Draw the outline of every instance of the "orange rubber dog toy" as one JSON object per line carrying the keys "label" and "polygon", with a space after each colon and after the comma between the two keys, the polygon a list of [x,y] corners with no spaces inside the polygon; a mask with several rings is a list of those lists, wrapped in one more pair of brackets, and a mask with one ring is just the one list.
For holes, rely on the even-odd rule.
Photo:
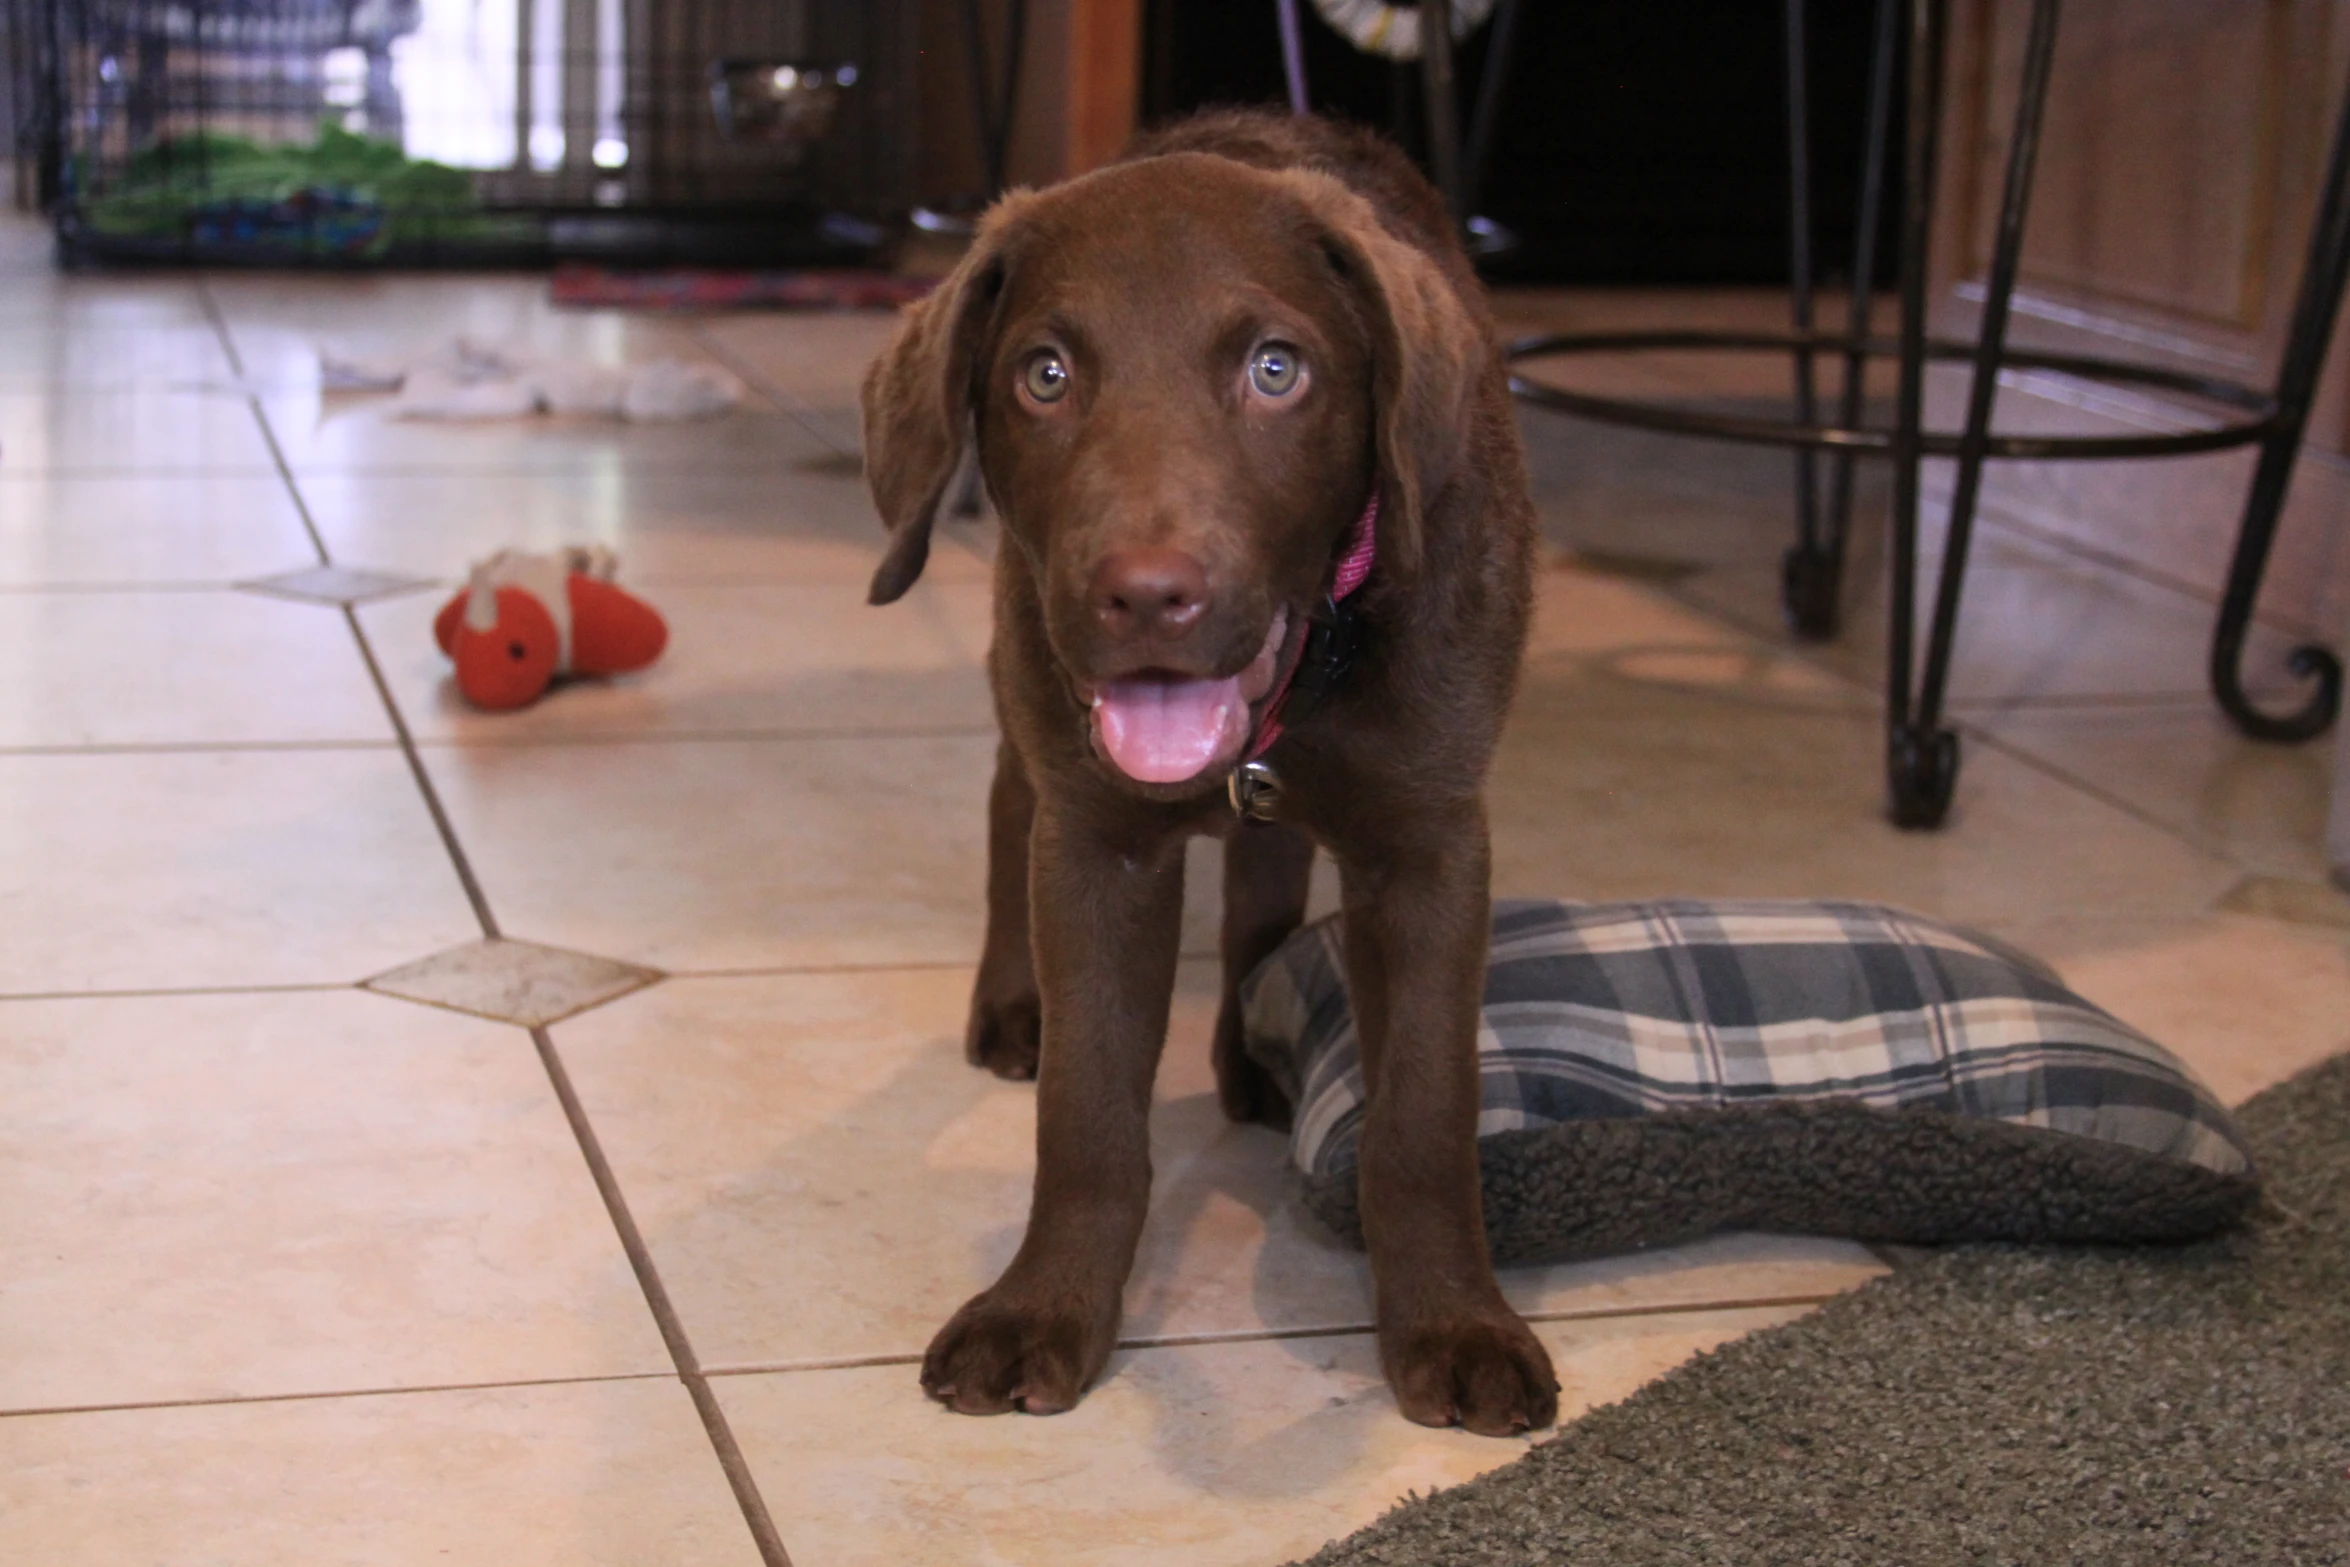
{"label": "orange rubber dog toy", "polygon": [[474,566],[467,585],[437,613],[433,627],[438,645],[454,662],[458,689],[471,704],[489,710],[511,710],[531,704],[558,678],[608,676],[636,671],[652,663],[666,647],[667,629],[662,617],[647,604],[611,583],[617,560],[609,550],[594,546],[538,555],[505,550]]}

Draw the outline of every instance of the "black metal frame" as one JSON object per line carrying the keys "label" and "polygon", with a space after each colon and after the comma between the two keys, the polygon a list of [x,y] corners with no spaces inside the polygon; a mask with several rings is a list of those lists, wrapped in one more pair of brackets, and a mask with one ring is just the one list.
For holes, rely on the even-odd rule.
{"label": "black metal frame", "polygon": [[1009,145],[1018,98],[1027,19],[1027,0],[1008,0],[1001,73],[991,73],[986,26],[980,0],[965,0],[962,12],[963,41],[987,188],[985,199],[991,202],[1005,192]]}
{"label": "black metal frame", "polygon": [[[1795,449],[1798,535],[1784,562],[1783,600],[1795,634],[1816,639],[1835,634],[1852,499],[1851,462],[1861,453],[1889,455],[1895,464],[1887,670],[1887,767],[1892,819],[1904,828],[1936,828],[1947,816],[1958,768],[1957,736],[1943,722],[1955,627],[1986,459],[2129,459],[2261,447],[2212,643],[2210,676],[2218,704],[2247,736],[2285,743],[2323,734],[2340,712],[2343,667],[2334,653],[2315,644],[2295,649],[2287,667],[2316,686],[2297,710],[2279,717],[2256,708],[2241,683],[2243,646],[2350,268],[2350,92],[2343,100],[2282,363],[2271,390],[2106,358],[2007,350],[2006,335],[2054,51],[2060,0],[2034,0],[1990,274],[1974,343],[1927,337],[1927,273],[1945,74],[1948,0],[1878,0],[1849,327],[1834,335],[1814,330],[1803,0],[1786,0],[1794,329],[1786,333],[1632,332],[1538,336],[1509,345],[1512,362],[1573,353],[1708,349],[1787,351],[1794,371],[1794,419],[1750,418],[1571,392],[1513,373],[1511,388],[1524,401],[1597,420]],[[1990,429],[1999,372],[2022,367],[2187,394],[2244,415],[2193,431],[2127,436],[2002,435]],[[1906,2],[1908,43],[1899,335],[1890,343],[1869,333],[1870,299],[1900,12]],[[1914,681],[1920,469],[1925,456],[1956,458],[1957,473],[1923,661]],[[1926,430],[1921,412],[1927,362],[1961,359],[1973,365],[1966,417],[1958,431]],[[1889,430],[1861,424],[1866,361],[1884,356],[1899,361],[1895,420]],[[1836,420],[1821,421],[1813,370],[1819,353],[1842,355],[1843,379]],[[1825,451],[1832,466],[1827,507],[1820,508],[1816,465]]]}
{"label": "black metal frame", "polygon": [[[630,264],[800,265],[870,261],[911,205],[916,46],[914,0],[815,0],[786,11],[765,0],[622,0],[621,117],[630,151],[623,166],[608,169],[593,158],[598,68],[613,61],[597,31],[599,0],[557,0],[566,42],[537,50],[538,6],[521,4],[512,54],[516,151],[510,167],[468,170],[478,227],[346,252],[290,214],[272,213],[263,239],[214,234],[192,219],[177,230],[123,231],[89,220],[135,159],[182,142],[191,189],[208,179],[201,132],[223,131],[267,145],[308,139],[328,112],[308,89],[324,49],[364,44],[368,62],[365,134],[398,140],[385,23],[352,20],[388,9],[354,0],[6,0],[20,71],[19,155],[35,176],[37,202],[56,224],[60,262],[330,267],[540,265],[563,256]],[[856,64],[861,78],[824,135],[805,145],[740,133],[713,108],[713,72],[738,53]],[[527,147],[541,66],[553,72],[566,148],[555,167],[537,163]],[[1000,158],[1001,127],[989,126],[989,154]],[[306,85],[298,100],[282,81]]]}
{"label": "black metal frame", "polygon": [[[1473,216],[1483,189],[1515,47],[1521,0],[1498,0],[1491,17],[1492,29],[1465,148],[1460,138],[1449,0],[1417,0],[1423,45],[1420,59],[1430,177],[1474,254],[1491,254],[1512,248],[1515,239],[1490,220]],[[1275,0],[1288,106],[1295,115],[1311,113],[1298,0]]]}

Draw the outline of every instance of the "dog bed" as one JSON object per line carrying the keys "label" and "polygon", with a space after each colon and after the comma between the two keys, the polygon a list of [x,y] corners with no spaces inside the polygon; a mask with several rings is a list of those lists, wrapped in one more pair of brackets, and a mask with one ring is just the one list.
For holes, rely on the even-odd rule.
{"label": "dog bed", "polygon": [[[1681,1242],[1722,1229],[1809,1232],[1878,1241],[2180,1241],[2235,1223],[2259,1196],[2258,1176],[2240,1133],[2210,1093],[2162,1047],[2066,988],[2047,966],[1989,937],[1891,908],[1854,903],[1742,901],[1585,904],[1517,900],[1497,904],[1480,1027],[1480,1155],[1488,1240],[1497,1263],[1553,1261]],[[1284,1087],[1294,1108],[1292,1150],[1308,1207],[1342,1237],[1360,1244],[1355,1171],[1365,1099],[1345,985],[1341,928],[1335,917],[1301,929],[1249,977],[1242,994],[1248,1052]]]}

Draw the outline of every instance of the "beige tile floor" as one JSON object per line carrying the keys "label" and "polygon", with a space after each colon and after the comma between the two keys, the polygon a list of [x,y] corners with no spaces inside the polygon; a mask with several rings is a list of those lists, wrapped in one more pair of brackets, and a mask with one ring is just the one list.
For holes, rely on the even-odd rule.
{"label": "beige tile floor", "polygon": [[[965,1069],[956,1037],[980,923],[981,808],[989,757],[984,528],[954,525],[919,591],[885,614],[860,603],[877,539],[854,469],[854,386],[888,324],[876,316],[665,321],[550,310],[532,278],[54,278],[21,225],[1,234],[0,628],[0,1560],[51,1563],[758,1563],[1277,1563],[1523,1448],[1399,1421],[1372,1361],[1366,1269],[1294,1206],[1274,1134],[1221,1121],[1207,1074],[1213,856],[1197,857],[1175,1025],[1155,1118],[1159,1192],[1127,1303],[1126,1342],[1094,1397],[1063,1419],[967,1421],[924,1404],[912,1369],[929,1332],[1014,1246],[1031,1164],[1032,1092]],[[1958,688],[1970,754],[1949,830],[1905,836],[1880,815],[1872,596],[1842,644],[1798,651],[1775,631],[1768,579],[1786,529],[1786,462],[1534,419],[1528,425],[1551,544],[1525,692],[1492,788],[1500,890],[1594,897],[1729,893],[1879,897],[1986,924],[2036,947],[2238,1099],[2350,1043],[2350,900],[2325,889],[2318,850],[2327,758],[2235,740],[2198,695],[2206,601],[1993,523],[1972,591]],[[1876,1275],[1878,1257],[1839,1241],[1730,1235],[1674,1250],[1507,1277],[1559,1360],[1570,1415]],[[455,702],[426,622],[470,555],[568,540],[607,541],[674,623],[673,650],[645,675],[490,719]],[[404,426],[311,384],[314,346],[392,354],[461,333],[612,362],[676,353],[729,364],[756,396],[726,421],[686,428]],[[1752,296],[1524,295],[1515,320],[1752,319]],[[234,586],[325,562],[430,583],[344,608]],[[1616,364],[1577,373],[1661,396],[1752,395],[1750,368]]]}

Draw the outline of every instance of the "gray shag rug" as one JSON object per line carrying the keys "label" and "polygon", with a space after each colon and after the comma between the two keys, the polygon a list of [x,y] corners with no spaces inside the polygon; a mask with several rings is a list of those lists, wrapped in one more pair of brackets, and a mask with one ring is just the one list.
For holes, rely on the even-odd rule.
{"label": "gray shag rug", "polygon": [[1590,1413],[1518,1462],[1462,1487],[1416,1500],[1310,1558],[1311,1567],[1790,1564],[2159,1567],[2350,1563],[2350,1055],[2261,1094],[2238,1115],[2267,1181],[2268,1200],[2244,1230],[2177,1248],[1966,1247],[1936,1254],[1790,1323],[1700,1357],[1619,1404]]}

